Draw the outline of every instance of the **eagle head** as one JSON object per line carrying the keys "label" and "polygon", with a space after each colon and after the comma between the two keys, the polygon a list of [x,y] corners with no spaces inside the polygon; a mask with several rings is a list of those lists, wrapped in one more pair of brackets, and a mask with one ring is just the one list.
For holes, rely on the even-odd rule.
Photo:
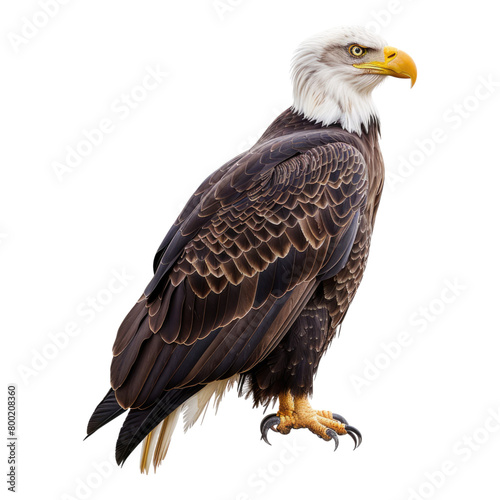
{"label": "eagle head", "polygon": [[294,98],[294,110],[312,121],[328,125],[338,122],[345,130],[361,134],[378,115],[371,98],[372,91],[387,76],[411,79],[412,87],[417,77],[416,65],[410,56],[402,51],[390,46],[378,35],[362,27],[344,27],[329,30],[307,39],[298,47],[292,62],[292,78]]}

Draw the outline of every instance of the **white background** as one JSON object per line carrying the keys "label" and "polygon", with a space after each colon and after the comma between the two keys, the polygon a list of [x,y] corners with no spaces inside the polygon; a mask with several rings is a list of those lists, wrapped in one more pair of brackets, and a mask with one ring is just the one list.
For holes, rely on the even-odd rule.
{"label": "white background", "polygon": [[[419,1],[235,0],[179,2],[107,0],[67,1],[47,20],[38,1],[20,0],[1,4],[1,181],[0,242],[3,392],[9,382],[18,384],[18,498],[158,498],[255,499],[336,497],[345,499],[498,498],[500,449],[500,421],[498,296],[499,82],[497,19],[490,2],[477,0],[464,9],[456,1]],[[341,413],[363,432],[364,443],[353,453],[350,438],[342,438],[338,451],[304,430],[286,436],[270,433],[271,448],[258,439],[262,412],[230,391],[216,417],[210,409],[204,422],[184,435],[178,427],[167,457],[157,474],[140,475],[137,450],[121,470],[111,461],[121,417],[83,443],[88,418],[108,388],[111,348],[118,326],[151,277],[154,252],[190,194],[209,173],[253,143],[275,116],[292,103],[288,63],[297,44],[312,33],[340,24],[362,24],[380,30],[389,43],[406,51],[415,59],[420,75],[412,91],[408,81],[388,79],[374,96],[382,118],[382,145],[389,177],[378,216],[368,270],[338,338],[322,362],[315,384],[314,407]],[[53,168],[105,118],[113,128],[73,170],[58,177]],[[169,73],[154,90],[137,90],[150,67]],[[127,111],[119,101],[132,91],[143,100]],[[107,303],[92,316],[87,301],[94,296]],[[112,273],[125,273],[125,286],[118,287]],[[6,472],[7,448],[2,446],[2,470]],[[62,332],[73,324],[77,329],[71,337]],[[497,82],[488,90],[483,81]],[[25,27],[34,20],[42,27]]]}

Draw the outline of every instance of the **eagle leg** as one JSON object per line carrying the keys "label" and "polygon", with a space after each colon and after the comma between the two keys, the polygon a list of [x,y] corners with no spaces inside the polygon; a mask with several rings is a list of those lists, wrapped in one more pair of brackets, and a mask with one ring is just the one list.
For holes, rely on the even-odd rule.
{"label": "eagle leg", "polygon": [[279,409],[276,415],[269,415],[264,418],[261,424],[262,439],[269,444],[267,437],[269,429],[282,434],[287,434],[293,429],[306,428],[321,438],[327,441],[333,440],[335,443],[335,451],[338,446],[338,435],[349,435],[354,441],[355,445],[354,450],[361,444],[362,438],[361,434],[355,427],[348,425],[347,421],[340,415],[327,411],[318,411],[313,409],[308,400],[307,396],[299,396],[293,397],[288,393],[281,393],[279,396]]}

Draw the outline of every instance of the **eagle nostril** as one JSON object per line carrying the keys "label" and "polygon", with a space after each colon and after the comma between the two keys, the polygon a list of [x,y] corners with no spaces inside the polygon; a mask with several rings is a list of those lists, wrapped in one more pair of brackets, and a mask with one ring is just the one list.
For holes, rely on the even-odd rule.
{"label": "eagle nostril", "polygon": [[392,58],[396,57],[396,53],[394,52],[388,56],[388,59],[392,59]]}

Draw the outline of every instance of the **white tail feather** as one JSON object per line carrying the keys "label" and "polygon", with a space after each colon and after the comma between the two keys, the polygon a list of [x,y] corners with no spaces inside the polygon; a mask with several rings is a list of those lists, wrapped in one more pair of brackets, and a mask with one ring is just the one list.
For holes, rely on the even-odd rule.
{"label": "white tail feather", "polygon": [[153,431],[149,433],[147,437],[143,441],[141,456],[141,461],[140,463],[141,473],[145,473],[148,474],[151,462],[153,456],[153,452],[156,446],[160,429],[160,425],[158,425]]}
{"label": "white tail feather", "polygon": [[216,413],[225,391],[230,389],[239,378],[239,374],[232,377],[224,380],[209,383],[170,414],[157,426],[148,435],[144,440],[141,455],[141,472],[148,473],[152,461],[153,462],[155,471],[165,457],[176,425],[180,415],[183,411],[184,429],[185,432],[194,425],[199,418],[206,413],[211,398],[215,395],[214,404]]}
{"label": "white tail feather", "polygon": [[155,470],[161,463],[165,457],[174,431],[180,414],[182,410],[182,407],[179,407],[170,414],[167,418],[163,420],[161,427],[159,438],[157,443],[154,455],[154,466]]}
{"label": "white tail feather", "polygon": [[195,424],[200,417],[205,415],[211,398],[215,395],[214,405],[217,412],[221,400],[226,391],[230,389],[233,385],[239,379],[239,375],[236,375],[227,379],[210,383],[184,403],[184,433]]}

